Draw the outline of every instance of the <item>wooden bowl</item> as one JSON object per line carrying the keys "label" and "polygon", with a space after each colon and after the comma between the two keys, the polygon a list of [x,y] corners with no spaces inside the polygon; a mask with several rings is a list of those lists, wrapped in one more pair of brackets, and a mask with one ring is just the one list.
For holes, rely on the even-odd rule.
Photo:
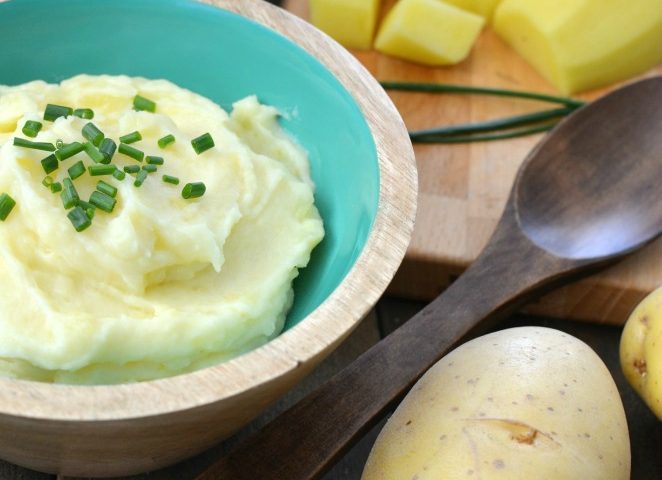
{"label": "wooden bowl", "polygon": [[37,470],[75,476],[114,476],[132,474],[160,468],[196,454],[238,430],[304,377],[350,333],[382,294],[403,258],[413,227],[416,202],[417,180],[413,151],[405,127],[394,106],[376,81],[349,53],[328,37],[303,21],[263,1],[216,0],[206,2],[253,20],[289,38],[320,61],[352,96],[360,109],[374,141],[379,170],[378,200],[376,213],[364,247],[342,281],[322,303],[297,324],[266,345],[225,363],[188,374],[140,383],[93,387],[50,384],[0,378],[0,458]]}

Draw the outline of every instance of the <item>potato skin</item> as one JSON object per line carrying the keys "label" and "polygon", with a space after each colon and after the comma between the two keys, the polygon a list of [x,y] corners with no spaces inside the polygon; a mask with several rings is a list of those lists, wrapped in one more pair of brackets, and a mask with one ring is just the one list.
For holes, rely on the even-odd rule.
{"label": "potato skin", "polygon": [[459,347],[435,364],[415,385],[382,430],[370,454],[361,480],[440,480],[469,479],[575,480],[579,479],[628,480],[630,473],[630,447],[626,419],[618,391],[608,370],[597,355],[581,341],[560,331],[539,327],[520,327],[497,332],[473,340]]}
{"label": "potato skin", "polygon": [[630,384],[647,404],[658,418],[662,421],[662,286],[645,297],[633,311],[626,323],[621,337],[620,348],[620,357],[621,367],[626,378]]}

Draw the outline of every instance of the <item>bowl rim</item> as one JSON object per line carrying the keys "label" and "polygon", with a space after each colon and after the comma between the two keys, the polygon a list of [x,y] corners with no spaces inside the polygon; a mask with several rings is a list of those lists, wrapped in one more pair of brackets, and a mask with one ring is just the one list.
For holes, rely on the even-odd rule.
{"label": "bowl rim", "polygon": [[395,106],[377,81],[353,55],[328,36],[308,23],[283,9],[266,2],[238,0],[196,0],[240,15],[276,32],[294,42],[328,69],[349,93],[360,109],[372,134],[377,152],[380,176],[378,208],[370,234],[360,255],[340,285],[312,312],[296,325],[261,347],[223,363],[185,374],[137,383],[91,386],[64,385],[5,378],[0,378],[0,415],[65,422],[111,421],[163,415],[199,407],[233,398],[286,376],[296,369],[315,364],[351,333],[380,297],[392,279],[404,256],[412,235],[416,210],[418,180],[413,148],[403,121]]}

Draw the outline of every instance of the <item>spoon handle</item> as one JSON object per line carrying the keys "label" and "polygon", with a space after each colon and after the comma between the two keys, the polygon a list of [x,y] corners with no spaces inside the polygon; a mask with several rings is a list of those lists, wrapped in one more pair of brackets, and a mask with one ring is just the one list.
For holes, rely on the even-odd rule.
{"label": "spoon handle", "polygon": [[316,391],[282,414],[259,432],[246,440],[227,456],[220,459],[199,476],[197,480],[227,479],[240,480],[298,480],[319,478],[349,446],[401,398],[421,375],[469,333],[477,333],[476,327],[504,315],[544,288],[549,281],[575,269],[577,263],[551,256],[528,241],[511,220],[503,220],[489,245],[473,265],[440,296],[402,326],[370,349]]}

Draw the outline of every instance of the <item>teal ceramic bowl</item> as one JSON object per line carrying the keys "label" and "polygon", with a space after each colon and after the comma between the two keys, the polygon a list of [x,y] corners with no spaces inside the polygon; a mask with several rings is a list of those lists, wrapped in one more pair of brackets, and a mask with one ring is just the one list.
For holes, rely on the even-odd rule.
{"label": "teal ceramic bowl", "polygon": [[[402,258],[411,233],[415,209],[416,175],[411,145],[397,112],[375,80],[342,48],[319,31],[279,9],[260,1],[218,0],[209,4],[186,0],[12,0],[0,5],[0,84],[13,85],[37,79],[55,83],[77,74],[121,74],[165,79],[203,95],[229,110],[233,102],[251,94],[282,111],[282,125],[308,151],[316,190],[316,203],[324,221],[326,236],[295,283],[295,302],[282,335],[263,347],[219,366],[163,380],[130,385],[98,387],[76,387],[0,379],[0,457],[44,471],[74,475],[119,475],[157,468],[195,453],[235,431],[295,383],[344,338],[383,292]],[[216,424],[202,432],[195,426]]]}

